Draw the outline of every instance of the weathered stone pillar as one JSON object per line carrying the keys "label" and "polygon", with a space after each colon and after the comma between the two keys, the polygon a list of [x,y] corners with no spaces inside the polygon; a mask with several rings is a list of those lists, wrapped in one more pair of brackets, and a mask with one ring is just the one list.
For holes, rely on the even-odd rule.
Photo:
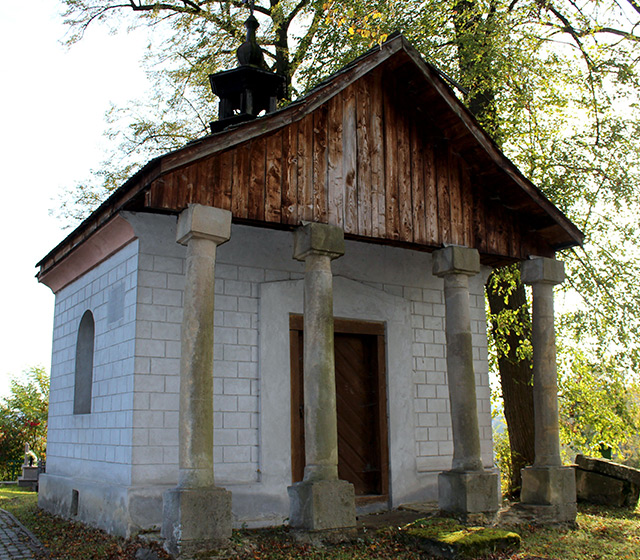
{"label": "weathered stone pillar", "polygon": [[331,260],[344,255],[344,233],[339,227],[316,223],[310,223],[301,227],[295,232],[294,245],[294,258],[305,262],[304,297],[304,372],[303,376],[304,394],[305,456],[304,480],[288,488],[291,503],[290,525],[295,528],[313,531],[344,528],[355,526],[355,506],[353,485],[338,479],[338,452],[333,317],[333,302]]}
{"label": "weathered stone pillar", "polygon": [[556,350],[554,322],[553,286],[564,281],[564,264],[554,259],[544,258],[534,258],[522,263],[521,276],[523,282],[532,285],[533,294],[532,331],[534,411],[535,425],[535,464],[522,470],[521,503],[547,507],[540,517],[545,521],[574,522],[576,514],[576,497],[575,476],[573,467],[563,467],[560,456]]}
{"label": "weathered stone pillar", "polygon": [[179,476],[178,487],[165,493],[163,499],[163,522],[162,533],[169,551],[180,558],[190,558],[200,551],[214,548],[231,535],[231,493],[214,485],[213,456],[213,342],[214,320],[214,280],[216,248],[230,238],[231,212],[196,204],[183,211],[179,217],[177,229],[177,242],[187,246],[187,250],[181,343],[179,424]]}
{"label": "weathered stone pillar", "polygon": [[451,413],[454,451],[451,470],[439,474],[439,507],[443,510],[464,515],[473,514],[491,514],[499,510],[499,476],[496,472],[486,471],[482,465],[477,409],[475,373],[473,363],[469,289],[468,278],[481,272],[478,250],[456,246],[450,246],[433,253],[433,274],[444,278],[448,381]]}

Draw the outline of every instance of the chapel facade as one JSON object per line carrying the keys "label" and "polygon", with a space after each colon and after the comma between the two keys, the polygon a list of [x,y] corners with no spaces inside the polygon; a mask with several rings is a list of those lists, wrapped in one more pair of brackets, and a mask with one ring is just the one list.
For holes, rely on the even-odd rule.
{"label": "chapel facade", "polygon": [[[570,490],[573,473],[561,466],[558,446],[552,287],[564,279],[556,251],[582,243],[582,233],[518,171],[473,119],[435,68],[424,61],[400,35],[353,62],[288,107],[230,126],[150,162],[117,190],[39,264],[38,278],[56,293],[47,472],[41,479],[40,506],[122,535],[160,527],[177,553],[194,541],[223,538],[232,525],[265,526],[286,522],[311,531],[351,526],[356,513],[396,507],[404,503],[439,500],[441,508],[460,513],[495,513],[499,504],[499,475],[493,465],[484,286],[492,268],[522,261],[524,281],[534,286],[534,352],[536,383],[536,465],[524,476],[523,498],[563,521],[575,514],[575,490]],[[205,510],[219,528],[205,535],[188,526],[189,512]]]}

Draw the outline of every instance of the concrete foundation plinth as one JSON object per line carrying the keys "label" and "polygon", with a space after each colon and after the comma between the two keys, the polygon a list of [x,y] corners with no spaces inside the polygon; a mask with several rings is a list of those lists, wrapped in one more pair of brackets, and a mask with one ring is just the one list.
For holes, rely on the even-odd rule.
{"label": "concrete foundation plinth", "polygon": [[180,559],[189,559],[194,557],[197,553],[218,548],[225,543],[232,533],[231,498],[231,492],[217,487],[209,488],[177,488],[166,491],[163,496],[163,518],[162,535],[165,539],[165,546],[170,553]]}
{"label": "concrete foundation plinth", "polygon": [[500,478],[497,472],[486,471],[470,472],[446,471],[439,474],[438,480],[439,508],[444,511],[461,514],[492,514],[498,512],[500,501]]}
{"label": "concrete foundation plinth", "polygon": [[350,528],[356,525],[354,488],[352,484],[342,480],[320,480],[318,481],[304,481],[294,484],[288,488],[291,506],[290,515],[290,527],[313,531],[317,531]]}
{"label": "concrete foundation plinth", "polygon": [[545,505],[576,504],[576,486],[575,471],[573,467],[538,467],[534,466],[522,469],[522,479],[521,502],[526,504]]}

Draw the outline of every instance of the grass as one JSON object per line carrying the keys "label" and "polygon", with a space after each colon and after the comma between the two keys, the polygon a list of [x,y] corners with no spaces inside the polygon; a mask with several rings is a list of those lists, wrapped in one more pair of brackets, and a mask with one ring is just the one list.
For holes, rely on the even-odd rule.
{"label": "grass", "polygon": [[[640,558],[640,512],[621,509],[580,505],[576,529],[540,528],[520,525],[515,531],[523,538],[519,552],[509,555],[495,555],[490,558],[508,560],[529,560],[538,559],[561,560],[636,560]],[[0,508],[8,510],[39,538],[55,559],[62,560],[133,560],[139,548],[152,548],[161,560],[169,559],[157,544],[150,544],[138,539],[127,540],[107,535],[103,532],[58,518],[37,509],[37,494],[13,487],[0,488]],[[362,532],[354,543],[318,548],[296,542],[285,528],[257,531],[242,530],[234,532],[230,549],[237,560],[288,560],[299,559],[322,560],[359,560],[382,559],[417,560],[428,557],[400,541],[397,530],[392,528],[371,533]]]}
{"label": "grass", "polygon": [[524,558],[528,555],[554,559],[571,560],[638,560],[640,556],[640,512],[626,509],[587,505],[579,505],[579,510],[576,529],[564,530],[549,528],[519,527],[518,531],[522,539],[522,547],[519,555],[514,555],[514,559]]}

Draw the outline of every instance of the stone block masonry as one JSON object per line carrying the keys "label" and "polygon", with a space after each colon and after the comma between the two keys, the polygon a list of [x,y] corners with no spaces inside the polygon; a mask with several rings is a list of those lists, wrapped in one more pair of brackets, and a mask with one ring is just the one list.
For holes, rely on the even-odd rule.
{"label": "stone block masonry", "polygon": [[[138,243],[134,242],[56,294],[55,308],[48,446],[48,471],[68,475],[97,476],[100,471],[102,480],[122,484],[130,483],[130,467],[132,447],[132,434],[131,430],[134,380],[134,360],[137,277],[136,272]],[[88,309],[93,314],[95,326],[91,414],[73,414],[76,339],[80,319]]]}
{"label": "stone block masonry", "polygon": [[[178,473],[178,410],[180,342],[185,249],[175,242],[176,217],[123,213],[136,232],[137,239],[57,294],[55,325],[48,471],[69,482],[61,499],[69,500],[76,475],[101,483],[119,484],[125,493],[135,492],[146,500],[136,511],[155,509],[162,490],[176,485]],[[292,259],[293,234],[234,224],[229,242],[219,247],[216,263],[214,331],[214,463],[216,484],[232,491],[237,521],[256,525],[280,522],[288,516],[287,486],[292,479],[271,484],[274,473],[265,468],[271,432],[264,430],[264,365],[259,364],[261,343],[266,331],[261,323],[261,294],[269,287],[303,281],[303,264]],[[337,317],[378,320],[385,315],[375,311],[384,299],[389,307],[399,304],[407,308],[403,353],[407,360],[407,401],[401,401],[409,422],[389,435],[396,442],[393,453],[402,452],[401,468],[412,472],[406,493],[394,497],[401,502],[436,498],[438,472],[452,467],[451,421],[448,397],[442,280],[424,273],[431,270],[430,254],[346,240],[344,257],[334,262],[334,279],[338,286],[351,286],[362,302],[354,315],[349,299],[339,298],[334,312]],[[483,295],[483,272],[470,283],[473,352],[483,464],[491,466],[490,406]],[[96,311],[96,338],[95,413],[73,416],[73,373],[77,324],[87,306]],[[289,451],[283,448],[277,469],[290,469]],[[287,385],[277,392],[280,408],[288,407]],[[284,368],[288,370],[288,322],[283,343]],[[123,301],[123,311],[117,310],[109,301]],[[279,438],[290,428],[279,423]],[[112,288],[121,281],[123,297]],[[388,348],[388,360],[394,359],[394,349]]]}

